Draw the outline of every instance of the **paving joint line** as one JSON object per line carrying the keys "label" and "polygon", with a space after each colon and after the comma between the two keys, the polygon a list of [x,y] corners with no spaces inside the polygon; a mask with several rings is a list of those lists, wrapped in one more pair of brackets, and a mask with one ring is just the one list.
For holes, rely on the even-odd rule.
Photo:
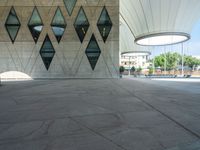
{"label": "paving joint line", "polygon": [[112,140],[108,138],[102,134],[90,128],[82,123],[81,123],[72,117],[70,117],[68,118],[80,125],[84,127],[90,131],[101,137],[106,140],[120,148],[120,149],[125,150],[129,150],[120,145],[116,143]]}
{"label": "paving joint line", "polygon": [[186,131],[188,132],[197,138],[200,139],[200,135],[196,133],[182,124],[177,121],[168,115],[161,111],[157,108],[144,100],[138,96],[134,94],[130,91],[124,87],[121,86],[117,83],[113,81],[112,81],[113,83],[118,85],[118,87],[126,91],[131,95],[135,97],[143,103],[150,107],[157,112],[158,112],[165,117],[176,124],[177,125],[182,128]]}

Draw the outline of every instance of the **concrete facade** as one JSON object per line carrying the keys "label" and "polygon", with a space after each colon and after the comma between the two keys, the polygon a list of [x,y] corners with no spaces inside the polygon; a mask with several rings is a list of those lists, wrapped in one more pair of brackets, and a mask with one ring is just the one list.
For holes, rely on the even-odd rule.
{"label": "concrete facade", "polygon": [[134,56],[125,56],[121,55],[120,62],[121,65],[125,67],[125,69],[130,69],[134,66],[135,68],[139,68],[140,67],[144,69],[145,69],[147,68],[149,64],[147,63],[149,59],[148,56],[142,56],[140,55],[136,56],[138,55]]}
{"label": "concrete facade", "polygon": [[[0,64],[0,73],[11,71],[17,71],[25,73],[33,78],[113,78],[118,77],[119,55],[119,0],[77,0],[77,2],[71,16],[67,12],[63,0],[12,0],[1,0],[0,3]],[[60,7],[67,24],[65,32],[59,44],[56,39],[50,25],[58,6]],[[35,6],[36,6],[42,19],[44,26],[37,43],[35,43],[27,25],[32,14],[32,12]],[[6,30],[5,23],[12,6],[13,6],[19,19],[21,26],[15,41],[16,42],[12,43]],[[84,39],[83,43],[81,43],[74,28],[74,23],[81,6],[83,7],[89,22],[90,26]],[[105,5],[113,25],[110,33],[106,42],[103,41],[97,26],[97,22]],[[101,54],[94,70],[92,69],[85,53],[85,52],[91,37],[93,33],[101,50]],[[49,70],[46,69],[39,52],[47,34],[48,34],[56,52],[49,68]]]}

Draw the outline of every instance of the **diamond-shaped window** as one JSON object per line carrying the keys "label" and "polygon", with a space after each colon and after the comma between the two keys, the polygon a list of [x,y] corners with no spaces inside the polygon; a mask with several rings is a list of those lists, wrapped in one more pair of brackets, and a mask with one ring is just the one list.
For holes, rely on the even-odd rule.
{"label": "diamond-shaped window", "polygon": [[48,35],[46,35],[46,37],[41,48],[40,53],[41,57],[46,68],[48,70],[49,68],[55,53],[54,47],[53,46]]}
{"label": "diamond-shaped window", "polygon": [[77,0],[63,0],[66,8],[68,12],[69,16],[71,16],[74,8],[76,4]]}
{"label": "diamond-shaped window", "polygon": [[59,7],[58,7],[55,14],[51,24],[52,29],[56,38],[58,42],[59,43],[64,33],[66,26],[66,22],[62,13],[62,12]]}
{"label": "diamond-shaped window", "polygon": [[42,32],[43,27],[43,23],[38,11],[36,7],[35,7],[32,13],[32,15],[29,21],[28,26],[33,38],[35,42],[36,44],[38,40],[41,32]]}
{"label": "diamond-shaped window", "polygon": [[16,13],[14,7],[12,7],[7,18],[5,25],[7,31],[9,35],[12,42],[13,43],[14,43],[16,38],[21,25]]}
{"label": "diamond-shaped window", "polygon": [[88,45],[86,50],[85,53],[88,59],[91,66],[92,70],[94,70],[97,63],[100,55],[101,53],[101,51],[94,35],[95,34],[93,34]]}
{"label": "diamond-shaped window", "polygon": [[106,42],[107,39],[112,28],[112,22],[109,15],[107,10],[105,6],[102,11],[99,19],[97,25],[100,33],[102,37],[104,42]]}
{"label": "diamond-shaped window", "polygon": [[79,11],[78,15],[74,24],[75,29],[79,38],[81,42],[82,43],[89,27],[90,25],[86,16],[83,8],[81,7]]}

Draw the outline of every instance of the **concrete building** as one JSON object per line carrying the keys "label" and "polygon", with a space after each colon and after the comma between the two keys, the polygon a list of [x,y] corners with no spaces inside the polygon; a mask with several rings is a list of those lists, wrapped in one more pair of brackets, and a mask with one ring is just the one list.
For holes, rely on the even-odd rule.
{"label": "concrete building", "polygon": [[143,69],[147,69],[147,68],[149,65],[148,60],[149,62],[149,58],[150,52],[134,51],[136,52],[132,52],[122,53],[120,60],[120,65],[125,67],[125,69],[129,69],[128,70],[132,68],[134,66],[135,68],[139,68],[141,67]]}
{"label": "concrete building", "polygon": [[[136,51],[147,51],[156,45],[182,42],[189,39],[191,30],[200,18],[200,0],[0,0],[0,72],[17,71],[34,78],[73,78],[69,80],[33,80],[26,82],[3,82],[0,86],[0,150],[200,150],[200,79],[173,78],[169,79],[132,78],[130,75],[121,79],[112,79],[118,77],[120,53]],[[94,78],[105,78],[100,80]],[[142,46],[137,44],[147,45]]]}
{"label": "concrete building", "polygon": [[23,72],[33,78],[114,78],[118,77],[119,56],[119,0],[59,0],[55,1],[51,0],[4,0],[0,2],[0,60],[0,73],[11,71]]}

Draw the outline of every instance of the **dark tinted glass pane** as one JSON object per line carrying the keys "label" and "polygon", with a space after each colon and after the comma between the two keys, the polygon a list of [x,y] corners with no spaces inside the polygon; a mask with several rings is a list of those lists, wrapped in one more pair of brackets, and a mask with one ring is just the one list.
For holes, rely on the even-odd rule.
{"label": "dark tinted glass pane", "polygon": [[66,27],[66,23],[63,15],[59,7],[58,7],[55,14],[51,24],[52,29],[56,38],[58,42],[59,43],[64,33]]}
{"label": "dark tinted glass pane", "polygon": [[71,16],[71,15],[76,4],[77,0],[64,0],[64,3],[69,15]]}
{"label": "dark tinted glass pane", "polygon": [[81,7],[79,11],[78,15],[74,24],[75,29],[79,38],[82,43],[89,27],[89,23],[84,11],[82,7]]}
{"label": "dark tinted glass pane", "polygon": [[14,9],[14,7],[12,7],[10,11],[9,15],[7,19],[6,24],[11,24],[15,25],[20,24],[19,21],[19,20],[16,13]]}
{"label": "dark tinted glass pane", "polygon": [[16,13],[14,9],[14,7],[12,7],[7,18],[5,25],[6,28],[12,42],[14,43],[15,40],[17,36],[17,34],[19,30],[21,25],[18,18]]}
{"label": "dark tinted glass pane", "polygon": [[14,42],[15,38],[16,38],[18,31],[20,27],[18,26],[6,26],[7,30],[9,33],[10,39],[11,37],[12,42]]}
{"label": "dark tinted glass pane", "polygon": [[88,59],[90,63],[92,69],[94,70],[97,62],[101,53],[101,51],[97,42],[94,35],[92,35],[92,36],[85,52]]}
{"label": "dark tinted glass pane", "polygon": [[99,19],[97,25],[100,33],[104,41],[105,43],[107,39],[112,28],[112,23],[108,13],[106,9],[106,7],[104,7],[102,11]]}
{"label": "dark tinted glass pane", "polygon": [[41,53],[41,55],[44,59],[45,56],[46,60],[48,58],[52,58],[54,55],[55,54],[51,52],[47,53],[48,52],[45,53]]}
{"label": "dark tinted glass pane", "polygon": [[38,11],[36,7],[34,9],[31,17],[28,24],[29,29],[35,42],[36,44],[38,40],[41,32],[42,32],[43,24],[40,16]]}
{"label": "dark tinted glass pane", "polygon": [[55,52],[54,48],[50,40],[48,35],[46,35],[46,37],[41,48],[40,53],[42,59],[47,70],[48,70],[54,56]]}

